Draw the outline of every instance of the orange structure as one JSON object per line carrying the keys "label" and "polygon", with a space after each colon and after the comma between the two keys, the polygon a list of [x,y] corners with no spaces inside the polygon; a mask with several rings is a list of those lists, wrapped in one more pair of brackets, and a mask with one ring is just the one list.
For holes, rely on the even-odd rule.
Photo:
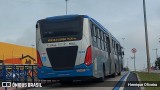
{"label": "orange structure", "polygon": [[0,60],[4,62],[2,63],[11,64],[26,64],[26,62],[29,64],[35,64],[36,62],[36,49],[32,47],[20,46],[21,45],[10,44],[8,43],[0,42]]}
{"label": "orange structure", "polygon": [[4,62],[6,64],[22,64],[22,62],[20,58],[8,58],[10,59],[5,59]]}

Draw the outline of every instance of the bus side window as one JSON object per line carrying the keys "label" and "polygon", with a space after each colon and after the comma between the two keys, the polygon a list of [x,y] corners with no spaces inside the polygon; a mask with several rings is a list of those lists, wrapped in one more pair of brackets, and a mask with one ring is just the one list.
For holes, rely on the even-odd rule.
{"label": "bus side window", "polygon": [[101,40],[103,40],[103,31],[101,29]]}
{"label": "bus side window", "polygon": [[116,44],[115,54],[118,55],[118,44]]}
{"label": "bus side window", "polygon": [[115,42],[116,41],[112,40],[112,44],[114,52],[113,50],[114,55],[115,53]]}
{"label": "bus side window", "polygon": [[114,41],[112,39],[112,47],[114,50]]}
{"label": "bus side window", "polygon": [[105,36],[106,38],[105,33],[103,33],[103,44],[104,48],[103,46],[104,51],[106,51],[106,41],[105,38],[106,40]]}
{"label": "bus side window", "polygon": [[94,36],[98,37],[97,36],[97,34],[96,27],[93,25]]}
{"label": "bus side window", "polygon": [[117,55],[117,50],[116,43],[115,41],[114,46],[115,55]]}
{"label": "bus side window", "polygon": [[120,45],[118,45],[118,55],[121,56],[121,52]]}
{"label": "bus side window", "polygon": [[91,29],[91,35],[93,38],[94,34],[94,25],[92,24],[90,25]]}
{"label": "bus side window", "polygon": [[114,49],[114,41],[112,39],[112,46]]}
{"label": "bus side window", "polygon": [[103,32],[101,29],[100,33],[101,31],[100,36],[101,34],[101,49],[104,50],[104,43],[103,39],[104,41]]}
{"label": "bus side window", "polygon": [[108,51],[107,48],[107,44],[106,37],[105,33],[103,34],[104,40],[104,50],[107,51]]}
{"label": "bus side window", "polygon": [[106,36],[106,42],[107,48],[109,53],[111,53],[110,45],[110,41],[108,36]]}
{"label": "bus side window", "polygon": [[96,27],[97,33],[97,39],[98,43],[97,41],[98,45],[98,48],[101,49],[101,45],[100,38],[100,30],[97,28]]}
{"label": "bus side window", "polygon": [[97,47],[97,41],[95,28],[94,24],[92,24],[92,43],[94,47]]}

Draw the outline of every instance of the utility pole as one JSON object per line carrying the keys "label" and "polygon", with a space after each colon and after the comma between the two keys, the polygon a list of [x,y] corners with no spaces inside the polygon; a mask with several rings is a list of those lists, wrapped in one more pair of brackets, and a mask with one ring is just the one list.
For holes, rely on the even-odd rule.
{"label": "utility pole", "polygon": [[127,59],[127,69],[129,65],[128,62],[128,57]]}
{"label": "utility pole", "polygon": [[146,49],[147,59],[147,63],[148,73],[150,73],[150,57],[149,50],[148,37],[147,25],[146,12],[145,0],[143,0],[143,7],[144,15],[144,19],[145,33],[146,45]]}
{"label": "utility pole", "polygon": [[135,60],[135,52],[134,55],[134,69],[136,72]]}
{"label": "utility pole", "polygon": [[131,50],[134,55],[133,60],[134,58],[134,70],[136,71],[135,58],[135,53],[137,52],[136,48],[134,48]]}
{"label": "utility pole", "polygon": [[65,0],[66,2],[66,16],[67,14],[67,1],[69,0]]}

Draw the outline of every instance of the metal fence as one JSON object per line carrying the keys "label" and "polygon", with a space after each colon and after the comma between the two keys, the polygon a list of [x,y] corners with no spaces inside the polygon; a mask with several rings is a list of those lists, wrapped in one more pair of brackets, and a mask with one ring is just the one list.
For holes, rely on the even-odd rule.
{"label": "metal fence", "polygon": [[35,82],[39,82],[38,78],[37,77],[37,65],[0,65],[0,77],[1,81],[6,82],[26,82],[24,83],[30,82],[34,83]]}

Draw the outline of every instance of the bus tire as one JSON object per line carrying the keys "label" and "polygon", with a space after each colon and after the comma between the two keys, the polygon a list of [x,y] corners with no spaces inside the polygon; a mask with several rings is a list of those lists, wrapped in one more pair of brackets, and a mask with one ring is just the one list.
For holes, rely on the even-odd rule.
{"label": "bus tire", "polygon": [[104,82],[105,80],[105,67],[103,65],[103,76],[97,79],[98,82]]}
{"label": "bus tire", "polygon": [[111,78],[115,78],[116,77],[116,73],[114,72],[111,76]]}
{"label": "bus tire", "polygon": [[121,74],[121,72],[119,72],[118,75],[119,77]]}
{"label": "bus tire", "polygon": [[115,78],[116,76],[116,64],[115,67],[115,71],[111,76],[111,78]]}

